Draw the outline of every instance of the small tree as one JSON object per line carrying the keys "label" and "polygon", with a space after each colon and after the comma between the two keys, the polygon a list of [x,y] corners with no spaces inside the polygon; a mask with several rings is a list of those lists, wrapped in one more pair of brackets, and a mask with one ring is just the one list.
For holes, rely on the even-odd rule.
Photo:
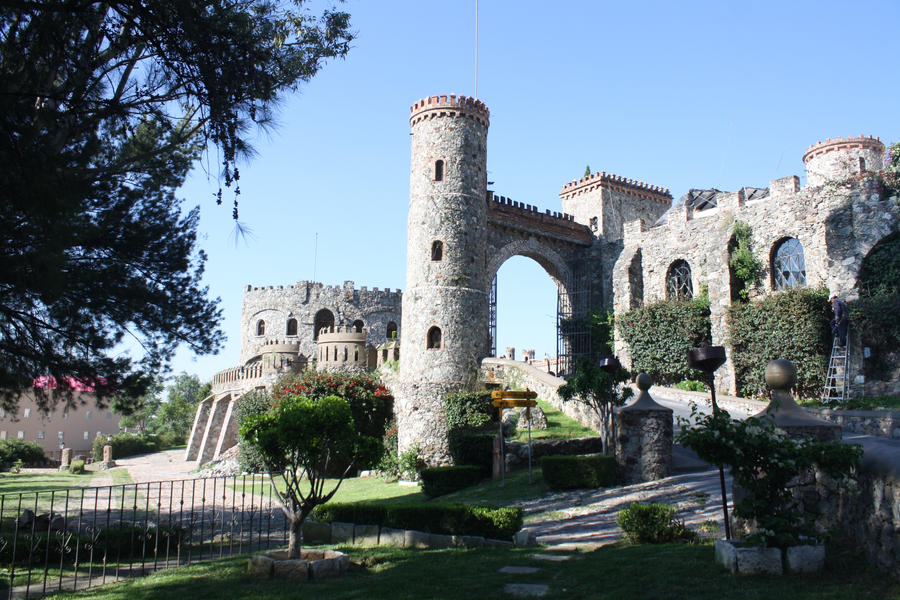
{"label": "small tree", "polygon": [[604,452],[609,453],[615,434],[614,407],[623,405],[633,394],[633,390],[623,384],[631,378],[629,372],[621,367],[610,373],[602,370],[595,359],[585,356],[579,358],[576,365],[576,374],[558,389],[559,396],[565,401],[575,400],[586,404],[597,416],[601,424],[601,435]]}
{"label": "small tree", "polygon": [[[348,401],[336,396],[313,400],[299,396],[289,396],[267,413],[249,415],[239,427],[242,440],[254,444],[259,450],[269,475],[270,481],[290,525],[288,558],[299,558],[302,541],[302,524],[315,507],[330,500],[338,490],[343,480],[355,465],[358,458],[366,454],[379,439],[357,434]],[[326,474],[334,461],[348,464],[330,491],[326,491]],[[285,489],[281,492],[275,484],[275,475],[281,476]]]}

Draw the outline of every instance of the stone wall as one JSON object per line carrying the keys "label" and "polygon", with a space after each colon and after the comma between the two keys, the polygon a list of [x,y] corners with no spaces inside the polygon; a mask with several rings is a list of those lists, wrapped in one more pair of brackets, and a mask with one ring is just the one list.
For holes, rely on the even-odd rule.
{"label": "stone wall", "polygon": [[598,416],[584,403],[573,401],[566,402],[561,399],[557,392],[558,387],[565,383],[564,379],[551,375],[536,368],[525,362],[494,358],[487,358],[482,361],[482,380],[487,382],[500,381],[514,389],[522,389],[526,388],[536,392],[539,398],[549,403],[562,413],[583,425],[596,431],[600,431],[601,422]]}
{"label": "stone wall", "polygon": [[[845,298],[854,298],[856,280],[862,260],[877,242],[900,228],[900,205],[896,198],[882,198],[872,178],[853,183],[800,188],[797,176],[771,181],[767,195],[745,191],[716,194],[717,205],[700,209],[677,204],[667,213],[664,223],[649,228],[643,223],[628,223],[624,229],[624,246],[613,271],[615,312],[622,313],[634,307],[634,289],[641,289],[640,302],[649,303],[666,299],[666,278],[672,264],[681,258],[690,265],[694,295],[706,284],[709,291],[713,345],[727,345],[726,311],[731,302],[731,284],[728,263],[728,247],[735,219],[749,224],[752,230],[754,254],[765,264],[759,295],[775,292],[771,259],[780,242],[787,238],[795,238],[802,244],[805,260],[806,285],[810,287],[825,287]],[[716,389],[728,393],[736,393],[733,365],[729,359],[716,375]],[[616,339],[616,352],[625,364],[631,364],[622,338]],[[852,376],[861,375],[859,360],[854,360]]]}
{"label": "stone wall", "polygon": [[845,431],[885,438],[900,440],[900,411],[882,410],[873,411],[853,410],[805,409],[811,415],[839,425]]}
{"label": "stone wall", "polygon": [[[334,319],[333,326],[349,326],[360,320],[369,333],[368,343],[374,346],[386,343],[389,322],[400,327],[402,294],[400,290],[361,287],[356,289],[353,281],[345,281],[342,286],[326,286],[319,282],[301,281],[293,285],[257,287],[246,286],[241,321],[241,361],[242,365],[267,351],[264,345],[276,342],[296,343],[298,354],[310,360],[317,355],[314,327],[316,314],[323,310],[329,311]],[[297,330],[295,335],[288,335],[288,319],[296,319]],[[257,326],[260,320],[265,323],[264,335],[257,335]]]}

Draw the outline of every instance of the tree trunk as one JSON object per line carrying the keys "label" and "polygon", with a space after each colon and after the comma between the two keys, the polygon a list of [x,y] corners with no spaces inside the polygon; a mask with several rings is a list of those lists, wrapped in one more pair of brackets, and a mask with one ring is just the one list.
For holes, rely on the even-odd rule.
{"label": "tree trunk", "polygon": [[291,518],[289,535],[288,556],[289,559],[299,559],[301,555],[302,537],[302,526],[305,519],[305,515],[298,514]]}

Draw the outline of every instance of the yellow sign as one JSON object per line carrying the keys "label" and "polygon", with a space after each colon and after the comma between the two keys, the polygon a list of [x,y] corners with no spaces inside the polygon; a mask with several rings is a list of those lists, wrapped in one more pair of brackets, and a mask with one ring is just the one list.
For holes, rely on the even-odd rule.
{"label": "yellow sign", "polygon": [[492,399],[533,399],[537,397],[536,392],[529,390],[522,391],[512,390],[494,390],[492,393]]}
{"label": "yellow sign", "polygon": [[517,398],[502,398],[492,400],[492,406],[500,408],[527,407],[536,406],[537,402],[533,399]]}

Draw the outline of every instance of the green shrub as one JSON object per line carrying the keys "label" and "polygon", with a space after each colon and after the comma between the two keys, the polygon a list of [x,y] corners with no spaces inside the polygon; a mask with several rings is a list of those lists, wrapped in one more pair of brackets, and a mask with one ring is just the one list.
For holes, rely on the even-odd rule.
{"label": "green shrub", "polygon": [[[355,429],[364,440],[373,440],[373,444],[361,449],[356,466],[364,469],[376,466],[383,455],[383,448],[380,442],[384,435],[393,411],[393,398],[385,387],[379,383],[374,375],[366,374],[307,370],[298,375],[292,375],[279,380],[272,392],[272,398],[276,401],[292,396],[299,396],[315,400],[319,400],[331,396],[336,396],[346,400],[350,408]],[[339,472],[343,470],[341,465],[334,465],[334,469],[328,470]]]}
{"label": "green shrub", "polygon": [[481,428],[497,420],[497,409],[492,406],[491,392],[460,392],[447,395],[445,399],[445,416],[448,430],[456,430],[468,428]]}
{"label": "green shrub", "polygon": [[73,474],[85,474],[85,460],[72,460],[69,466],[69,472]]}
{"label": "green shrub", "polygon": [[442,504],[390,505],[358,502],[354,503],[330,503],[316,507],[311,515],[315,520],[323,522],[346,522],[358,524],[373,524],[392,528],[417,530],[432,533],[454,535],[474,535],[497,539],[510,539],[523,526],[522,507],[473,506],[455,503]]}
{"label": "green shrub", "polygon": [[0,467],[7,469],[20,460],[23,465],[40,466],[45,464],[47,460],[43,450],[37,442],[30,442],[19,439],[10,439],[0,441]]}
{"label": "green shrub", "polygon": [[481,467],[472,465],[458,465],[423,469],[420,473],[423,493],[429,497],[435,497],[456,491],[479,483],[483,477],[483,471]]}
{"label": "green shrub", "polygon": [[675,520],[676,508],[660,503],[646,504],[632,503],[617,515],[616,522],[624,531],[626,540],[636,544],[643,543],[666,543],[676,541],[694,541],[697,537],[696,533],[686,527],[683,521]]}
{"label": "green shrub", "polygon": [[676,388],[687,391],[704,392],[708,390],[708,386],[701,381],[693,380],[685,380],[675,384]]}
{"label": "green shrub", "polygon": [[694,300],[686,302],[665,301],[643,306],[623,314],[616,321],[620,333],[627,344],[632,361],[632,373],[649,373],[657,384],[666,385],[687,379],[699,379],[703,376],[702,372],[689,368],[687,364],[687,352],[703,343],[711,343],[708,299],[703,295]]}
{"label": "green shrub", "polygon": [[[235,417],[239,426],[249,415],[264,414],[274,403],[268,393],[263,390],[254,390],[240,396],[235,404]],[[238,449],[238,465],[243,472],[256,473],[265,473],[266,469],[259,451],[255,445],[245,442],[241,442]]]}
{"label": "green shrub", "polygon": [[826,289],[796,289],[781,292],[750,303],[734,303],[728,310],[729,336],[739,396],[751,397],[764,395],[766,391],[764,376],[766,366],[770,360],[781,358],[791,360],[798,369],[797,394],[801,397],[819,397],[823,389],[832,340],[829,325],[831,312]]}
{"label": "green shrub", "polygon": [[614,456],[600,454],[574,456],[564,455],[553,455],[541,457],[541,466],[544,479],[550,488],[556,490],[605,487],[614,485],[616,481],[616,468]]}
{"label": "green shrub", "polygon": [[17,535],[10,531],[0,534],[0,562],[8,567],[11,562],[18,564],[34,564],[37,556],[42,560],[49,560],[50,564],[57,563],[61,560],[70,564],[78,551],[79,562],[103,562],[104,557],[110,562],[132,558],[140,558],[146,549],[165,548],[167,543],[172,547],[188,539],[189,529],[175,525],[148,527],[114,524],[108,529],[99,529],[92,535],[85,533],[68,537],[59,532],[36,531],[33,535],[30,529],[20,530]]}
{"label": "green shrub", "polygon": [[118,459],[141,454],[156,452],[160,450],[159,441],[156,436],[145,434],[120,433],[110,437],[108,440],[102,436],[94,439],[92,450],[92,455],[95,460],[102,460],[104,446],[109,444],[112,448],[112,455],[114,459]]}
{"label": "green shrub", "polygon": [[873,379],[887,379],[892,377],[892,371],[898,368],[900,361],[900,321],[897,317],[900,313],[900,291],[884,292],[870,296],[865,296],[847,303],[850,314],[850,327],[858,335],[862,345],[871,348],[871,356],[864,360],[864,370],[866,375]]}
{"label": "green shrub", "polygon": [[456,465],[474,465],[480,467],[483,475],[489,475],[492,469],[493,449],[495,434],[487,430],[476,431],[466,430],[449,431],[449,451]]}

